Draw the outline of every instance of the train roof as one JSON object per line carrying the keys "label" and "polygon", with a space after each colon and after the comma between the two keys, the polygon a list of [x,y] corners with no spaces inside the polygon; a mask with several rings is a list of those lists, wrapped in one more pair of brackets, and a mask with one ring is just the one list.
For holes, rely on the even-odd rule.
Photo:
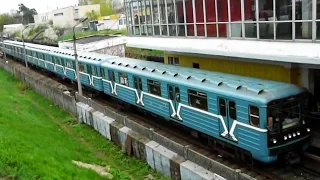
{"label": "train roof", "polygon": [[147,76],[156,80],[170,82],[174,84],[181,84],[199,90],[204,90],[208,92],[213,92],[218,93],[223,96],[227,96],[241,99],[245,99],[256,103],[266,104],[272,100],[287,97],[298,94],[304,91],[304,89],[298,86],[292,84],[273,81],[243,76],[210,71],[177,66],[160,63],[128,58],[116,58],[118,59],[113,59],[101,64],[103,67],[107,67],[121,71],[126,71],[124,72],[139,74],[143,76]]}
{"label": "train roof", "polygon": [[[102,62],[112,58],[119,58],[118,56],[108,55],[103,54],[94,52],[89,52],[77,51],[78,57],[79,60],[83,60],[83,62],[94,64],[100,64],[100,62],[91,62],[90,60],[100,61]],[[60,56],[65,58],[69,58],[69,59],[71,58],[67,56],[73,56],[74,54],[74,50],[68,49],[64,49],[56,47],[45,46],[36,44],[29,43],[25,43],[26,48],[28,48],[36,50],[40,49],[46,51],[61,54]],[[12,44],[15,44],[22,47],[22,42],[12,41],[6,41]]]}
{"label": "train roof", "polygon": [[[153,62],[124,57],[112,56],[96,53],[78,51],[79,61],[95,64],[100,64],[104,67],[112,68],[121,71],[138,74],[142,76],[147,76],[156,80],[169,82],[177,84],[181,84],[199,90],[204,90],[208,92],[213,92],[218,93],[223,96],[227,96],[246,100],[258,103],[265,104],[272,100],[283,98],[298,94],[304,91],[304,88],[292,84],[250,77],[243,76],[210,71],[165,64],[156,62]],[[38,48],[45,47],[53,53],[63,54],[64,52],[68,56],[73,56],[73,50],[63,49],[55,47],[51,47],[31,44],[29,42],[28,47]],[[90,59],[79,57],[81,56],[90,56]],[[101,58],[100,62],[96,60]]]}

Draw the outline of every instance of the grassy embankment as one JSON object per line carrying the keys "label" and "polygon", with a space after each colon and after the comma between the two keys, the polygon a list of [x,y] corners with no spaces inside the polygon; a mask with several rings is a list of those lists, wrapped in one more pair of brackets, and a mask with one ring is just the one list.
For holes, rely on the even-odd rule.
{"label": "grassy embankment", "polygon": [[[126,29],[122,30],[110,30],[94,31],[76,31],[76,36],[77,38],[86,37],[92,35],[113,35],[117,34],[126,35]],[[64,34],[59,37],[58,40],[60,41],[71,40],[73,36],[73,32],[69,32],[69,33]]]}
{"label": "grassy embankment", "polygon": [[91,128],[76,122],[75,118],[51,103],[47,100],[17,80],[7,72],[0,68],[0,179],[65,179],[106,179],[106,177],[98,174],[97,171],[75,165],[74,161],[100,166],[104,168],[104,172],[114,179],[137,179],[141,180],[152,177],[155,179],[166,179],[151,169],[144,163],[132,157],[127,156],[117,147],[113,143],[108,141]]}

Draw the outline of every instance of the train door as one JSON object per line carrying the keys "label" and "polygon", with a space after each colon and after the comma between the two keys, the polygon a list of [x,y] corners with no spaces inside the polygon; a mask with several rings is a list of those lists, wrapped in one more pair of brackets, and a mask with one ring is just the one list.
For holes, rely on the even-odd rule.
{"label": "train door", "polygon": [[[174,107],[176,114],[177,112],[180,101],[180,88],[176,86],[172,85],[168,85],[168,87],[169,97],[173,104],[173,108]],[[171,111],[169,112],[171,113],[170,116],[171,116],[173,112],[172,111],[171,107],[170,106]],[[176,118],[177,118],[177,116],[173,117]]]}
{"label": "train door", "polygon": [[223,122],[225,123],[225,128],[221,122],[220,125],[220,134],[224,132],[226,127],[228,133],[225,137],[232,140],[232,138],[229,133],[235,120],[236,120],[236,103],[232,100],[225,98],[220,97],[219,99],[218,97],[219,113],[223,118]]}
{"label": "train door", "polygon": [[113,90],[115,86],[115,76],[114,71],[110,70],[108,70],[108,76],[109,80],[111,83],[111,88],[110,86],[111,92],[109,93],[113,94]]}
{"label": "train door", "polygon": [[[142,81],[140,77],[135,77],[134,75],[134,87],[137,91],[138,95],[138,97],[136,97],[136,102],[138,102],[138,101],[141,96],[141,92],[143,91],[142,86]],[[141,103],[140,101],[139,103]]]}

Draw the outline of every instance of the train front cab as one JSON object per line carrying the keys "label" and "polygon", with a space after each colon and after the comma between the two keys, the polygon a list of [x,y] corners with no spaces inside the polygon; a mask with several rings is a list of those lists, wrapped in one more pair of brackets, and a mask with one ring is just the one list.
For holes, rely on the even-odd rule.
{"label": "train front cab", "polygon": [[276,160],[286,155],[291,152],[299,153],[304,151],[308,148],[311,132],[308,121],[306,120],[304,115],[307,114],[308,108],[307,93],[303,93],[301,94],[282,99],[276,100],[269,102],[267,106],[266,119],[266,125],[268,130],[267,135],[268,156],[260,159],[264,162],[271,162]]}

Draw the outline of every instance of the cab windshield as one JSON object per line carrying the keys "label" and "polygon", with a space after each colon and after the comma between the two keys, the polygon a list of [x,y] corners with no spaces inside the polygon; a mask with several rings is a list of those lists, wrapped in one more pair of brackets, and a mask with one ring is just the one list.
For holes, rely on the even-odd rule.
{"label": "cab windshield", "polygon": [[305,103],[305,99],[301,95],[299,96],[294,96],[289,98],[273,101],[268,104],[268,119],[267,126],[270,131],[275,132],[286,131],[286,130],[300,125],[302,117],[301,116]]}
{"label": "cab windshield", "polygon": [[293,127],[297,125],[299,125],[301,111],[300,106],[300,104],[292,103],[286,105],[281,109],[281,113],[282,113],[284,118],[282,122],[282,129],[284,130]]}

